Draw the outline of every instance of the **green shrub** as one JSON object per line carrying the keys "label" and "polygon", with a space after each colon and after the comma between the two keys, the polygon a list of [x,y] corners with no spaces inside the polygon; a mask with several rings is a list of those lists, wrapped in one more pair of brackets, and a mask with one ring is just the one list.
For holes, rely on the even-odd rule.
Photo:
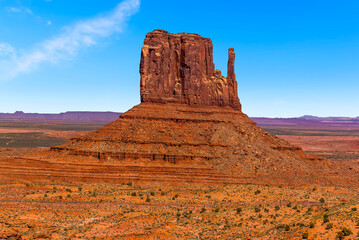
{"label": "green shrub", "polygon": [[302,239],[308,239],[309,237],[309,236],[308,232],[306,232],[302,234]]}
{"label": "green shrub", "polygon": [[353,211],[357,211],[357,209],[358,208],[354,207],[350,210]]}
{"label": "green shrub", "polygon": [[289,231],[290,230],[290,226],[289,225],[285,225],[284,229],[285,231]]}
{"label": "green shrub", "polygon": [[324,198],[320,198],[319,200],[322,204],[323,203],[325,202]]}
{"label": "green shrub", "polygon": [[310,223],[309,226],[309,228],[314,228],[315,226],[315,224],[314,223]]}
{"label": "green shrub", "polygon": [[221,210],[218,208],[217,208],[213,211],[218,212]]}
{"label": "green shrub", "polygon": [[329,217],[326,213],[323,217],[323,223],[325,223],[329,222]]}
{"label": "green shrub", "polygon": [[329,223],[327,224],[325,229],[327,229],[328,230],[333,228],[333,223]]}
{"label": "green shrub", "polygon": [[341,232],[342,232],[344,236],[348,236],[354,233],[349,229],[345,227],[344,227]]}
{"label": "green shrub", "polygon": [[257,190],[253,193],[256,195],[262,192],[259,190]]}
{"label": "green shrub", "polygon": [[292,205],[290,202],[285,206],[289,207],[293,206]]}
{"label": "green shrub", "polygon": [[237,214],[240,214],[242,212],[242,208],[237,208],[236,210]]}
{"label": "green shrub", "polygon": [[277,211],[281,209],[280,208],[279,206],[275,206],[275,210]]}
{"label": "green shrub", "polygon": [[255,209],[255,212],[260,212],[261,211],[259,207],[255,207],[254,211]]}
{"label": "green shrub", "polygon": [[131,196],[137,196],[136,192],[132,192]]}

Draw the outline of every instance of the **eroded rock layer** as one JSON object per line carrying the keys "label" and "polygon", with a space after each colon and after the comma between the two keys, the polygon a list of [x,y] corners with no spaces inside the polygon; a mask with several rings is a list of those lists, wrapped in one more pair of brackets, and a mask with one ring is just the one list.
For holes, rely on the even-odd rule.
{"label": "eroded rock layer", "polygon": [[147,34],[142,48],[140,69],[141,79],[141,102],[164,103],[183,103],[191,105],[206,106],[231,106],[232,108],[240,110],[241,108],[237,92],[237,85],[234,72],[234,62],[235,56],[233,48],[229,49],[228,71],[227,78],[223,77],[220,71],[215,69],[213,61],[213,48],[211,40],[198,35],[185,33],[173,34],[163,30],[156,30]]}
{"label": "eroded rock layer", "polygon": [[299,185],[311,183],[324,183],[323,176],[328,176],[327,182],[336,183],[335,172],[339,169],[337,165],[324,160],[308,156],[298,147],[292,146],[285,141],[264,131],[260,128],[244,114],[229,107],[196,107],[183,104],[177,104],[141,103],[120,116],[119,119],[87,135],[74,138],[62,146],[54,147],[47,151],[32,154],[19,158],[3,161],[0,165],[0,172],[6,173],[7,177],[41,180],[62,181],[109,182],[113,183],[132,182],[147,184],[159,183],[164,184],[212,184],[235,183],[257,183],[277,185]]}

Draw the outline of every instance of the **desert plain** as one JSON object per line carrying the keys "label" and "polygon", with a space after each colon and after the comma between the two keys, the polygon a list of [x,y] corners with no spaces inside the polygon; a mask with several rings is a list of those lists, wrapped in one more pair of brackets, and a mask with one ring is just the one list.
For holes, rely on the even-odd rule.
{"label": "desert plain", "polygon": [[[358,189],[317,185],[299,186],[277,186],[246,184],[230,184],[210,186],[193,186],[189,185],[179,186],[164,185],[142,186],[134,182],[118,184],[100,183],[58,182],[30,181],[25,180],[13,181],[1,178],[0,193],[0,238],[5,239],[182,239],[357,239],[359,232],[359,206]],[[294,125],[292,119],[254,119],[263,128],[271,133],[276,134],[293,144],[301,147],[308,153],[322,156],[337,161],[343,161],[358,164],[359,157],[358,130],[352,122],[338,126],[339,119],[330,120],[334,125],[323,119],[312,121],[301,119]],[[86,121],[10,119],[2,118],[0,125],[0,141],[1,145],[0,160],[45,149],[54,145],[63,144],[72,137],[85,134],[106,124],[106,122]]]}

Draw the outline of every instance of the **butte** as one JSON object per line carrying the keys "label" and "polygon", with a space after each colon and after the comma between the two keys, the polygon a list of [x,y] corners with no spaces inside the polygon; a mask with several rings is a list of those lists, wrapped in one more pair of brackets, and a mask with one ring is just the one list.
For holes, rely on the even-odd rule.
{"label": "butte", "polygon": [[343,181],[340,164],[305,154],[299,147],[293,146],[284,140],[261,129],[241,111],[241,105],[238,97],[236,77],[234,72],[235,52],[231,47],[228,52],[228,60],[227,77],[222,76],[221,72],[215,69],[212,52],[213,48],[211,40],[195,34],[184,33],[172,34],[162,30],[155,30],[147,34],[142,47],[140,69],[141,80],[140,85],[141,103],[124,113],[115,121],[84,136],[75,137],[65,144],[45,151],[11,159],[7,159],[0,162],[1,177],[36,181],[107,182],[114,183],[133,182],[141,184],[168,184],[172,185],[195,184],[207,185],[212,184],[226,184],[249,183],[279,185],[298,185],[330,183],[335,184],[338,180]]}

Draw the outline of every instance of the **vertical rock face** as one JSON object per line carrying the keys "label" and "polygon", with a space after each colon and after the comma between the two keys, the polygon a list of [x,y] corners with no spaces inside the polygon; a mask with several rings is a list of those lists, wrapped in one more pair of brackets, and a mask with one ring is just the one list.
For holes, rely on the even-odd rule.
{"label": "vertical rock face", "polygon": [[208,106],[229,106],[237,110],[241,110],[241,106],[238,98],[237,89],[237,85],[234,72],[234,50],[229,48],[228,74],[228,78],[222,77],[220,70],[215,70],[213,60],[213,47],[210,39],[201,37],[197,34],[180,33],[178,34],[171,34],[163,30],[156,30],[147,34],[142,48],[140,68],[141,80],[141,102],[166,103],[182,103],[191,105]]}

